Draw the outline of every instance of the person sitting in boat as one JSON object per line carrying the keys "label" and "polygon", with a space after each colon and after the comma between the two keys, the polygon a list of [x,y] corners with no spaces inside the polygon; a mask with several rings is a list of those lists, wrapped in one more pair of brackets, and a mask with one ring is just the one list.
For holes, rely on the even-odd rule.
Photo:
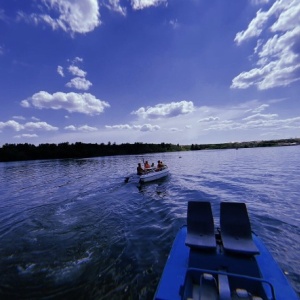
{"label": "person sitting in boat", "polygon": [[163,167],[164,166],[162,162],[159,160],[157,166],[156,171],[160,171]]}
{"label": "person sitting in boat", "polygon": [[144,164],[144,169],[150,169],[151,168],[149,163],[148,162],[147,160]]}
{"label": "person sitting in boat", "polygon": [[137,172],[138,175],[143,175],[145,172],[141,165],[141,163],[138,163]]}

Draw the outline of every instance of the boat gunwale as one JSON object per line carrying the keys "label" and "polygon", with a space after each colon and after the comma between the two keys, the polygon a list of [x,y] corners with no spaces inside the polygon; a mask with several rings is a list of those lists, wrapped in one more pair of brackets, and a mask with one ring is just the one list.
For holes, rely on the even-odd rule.
{"label": "boat gunwale", "polygon": [[153,168],[147,173],[140,175],[140,182],[146,182],[154,180],[157,180],[162,178],[168,175],[169,174],[169,170],[167,166],[164,167],[164,168],[160,170],[156,170]]}
{"label": "boat gunwale", "polygon": [[[188,270],[192,271],[201,270],[200,268],[188,267],[188,263],[190,252],[190,248],[185,244],[185,240],[187,233],[187,225],[183,224],[179,229],[174,239],[159,282],[154,297],[155,300],[162,299],[166,300],[169,299],[182,299],[180,292],[186,280]],[[273,300],[275,299],[279,300],[288,299],[299,300],[299,298],[285,274],[273,257],[260,237],[258,237],[256,233],[252,231],[252,237],[260,252],[261,253],[253,256],[259,267],[261,278],[257,277],[249,276],[250,277],[265,284],[271,285],[274,288],[268,289],[264,288],[266,294],[268,298]],[[222,271],[218,272],[224,272],[224,275],[229,275],[248,276],[235,273],[229,273]],[[208,273],[212,273],[217,271],[207,269],[203,269]],[[216,236],[220,233],[216,230]],[[174,286],[178,286],[178,289],[174,289]],[[272,299],[270,297],[272,293]]]}

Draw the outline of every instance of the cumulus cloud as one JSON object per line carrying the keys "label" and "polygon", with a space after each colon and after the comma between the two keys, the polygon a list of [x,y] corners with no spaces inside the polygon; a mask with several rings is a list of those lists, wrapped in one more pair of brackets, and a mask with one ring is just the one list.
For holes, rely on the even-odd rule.
{"label": "cumulus cloud", "polygon": [[76,131],[77,129],[74,125],[70,125],[68,126],[67,126],[63,129],[67,130]]}
{"label": "cumulus cloud", "polygon": [[257,42],[253,56],[256,60],[256,66],[252,69],[248,71],[244,71],[234,78],[232,82],[231,88],[245,89],[255,85],[258,89],[263,90],[281,86],[287,86],[296,81],[300,80],[299,72],[300,68],[300,2],[297,0],[276,0],[270,8],[266,11],[259,10],[254,18],[249,24],[247,29],[238,33],[235,38],[235,42],[240,45],[250,39],[261,37]]}
{"label": "cumulus cloud", "polygon": [[40,7],[42,8],[43,12],[47,10],[47,13],[36,13],[29,15],[29,16],[22,12],[19,13],[19,18],[27,21],[31,21],[37,24],[40,23],[48,24],[54,30],[60,29],[64,31],[72,34],[77,33],[84,34],[92,31],[101,24],[100,18],[99,5],[98,0],[71,0],[73,1],[65,0],[43,0]]}
{"label": "cumulus cloud", "polygon": [[93,95],[89,93],[76,93],[72,92],[68,93],[58,92],[51,94],[45,91],[41,91],[36,93],[30,97],[20,102],[23,107],[34,107],[40,109],[53,109],[55,110],[64,109],[71,113],[75,112],[90,115],[95,115],[99,114],[103,112],[105,108],[110,107],[109,103],[102,101],[98,99]]}
{"label": "cumulus cloud", "polygon": [[83,58],[79,57],[75,57],[72,61],[72,64],[79,63],[79,62],[83,62]]}
{"label": "cumulus cloud", "polygon": [[[92,85],[90,81],[85,78],[87,74],[87,72],[83,70],[75,64],[80,63],[84,60],[83,59],[79,57],[75,57],[75,59],[71,60],[67,60],[71,63],[67,68],[67,69],[71,75],[75,76],[77,76],[73,78],[68,82],[67,82],[65,86],[70,88],[74,88],[79,90],[83,90],[87,91]],[[62,77],[65,77],[62,66],[58,66],[57,71]]]}
{"label": "cumulus cloud", "polygon": [[[36,24],[46,24],[54,30],[62,30],[72,35],[77,34],[85,34],[91,32],[101,25],[100,14],[100,4],[105,7],[126,17],[126,7],[121,5],[121,0],[104,0],[100,1],[96,0],[42,0],[36,8],[38,11],[29,15],[23,11],[18,11],[18,19]],[[168,5],[168,0],[131,0],[130,3],[133,10],[140,10],[151,7],[156,7],[160,5]],[[4,19],[4,11],[0,9],[0,19]]]}
{"label": "cumulus cloud", "polygon": [[90,81],[84,78],[80,77],[77,77],[73,78],[65,85],[70,88],[74,88],[80,90],[88,90],[92,84]]}
{"label": "cumulus cloud", "polygon": [[73,75],[75,76],[84,77],[86,76],[87,72],[86,72],[78,67],[79,66],[71,65],[68,68],[69,72]]}
{"label": "cumulus cloud", "polygon": [[269,13],[259,10],[256,14],[256,16],[249,24],[247,29],[243,31],[237,33],[235,38],[234,41],[239,45],[241,44],[248,39],[259,36],[262,32],[263,31],[263,27],[267,21],[269,17]]}
{"label": "cumulus cloud", "polygon": [[20,124],[20,123],[13,120],[10,120],[6,122],[0,122],[0,130],[5,128],[9,128],[14,130],[15,131],[27,130],[30,131],[38,130],[49,131],[55,131],[59,129],[45,122],[28,122],[24,124]]}
{"label": "cumulus cloud", "polygon": [[131,4],[133,9],[135,10],[139,10],[153,6],[158,6],[162,4],[168,5],[167,4],[167,0],[131,0]]}
{"label": "cumulus cloud", "polygon": [[95,131],[99,130],[95,127],[93,127],[86,125],[84,125],[77,128],[79,131],[85,131],[87,132]]}
{"label": "cumulus cloud", "polygon": [[26,129],[30,131],[39,130],[50,131],[54,131],[58,130],[58,127],[55,127],[45,122],[28,122],[24,124],[24,129]]}
{"label": "cumulus cloud", "polygon": [[136,130],[145,132],[148,131],[153,131],[160,130],[160,126],[156,125],[147,124],[139,125],[134,125],[132,126],[128,124],[120,124],[118,125],[106,125],[105,128],[109,129],[126,130]]}
{"label": "cumulus cloud", "polygon": [[[135,10],[140,10],[145,9],[151,7],[156,7],[163,4],[163,5],[167,6],[168,3],[167,0],[132,0],[130,1],[131,7]],[[126,16],[127,12],[127,8],[121,5],[121,0],[102,0],[101,4],[105,6],[107,8],[124,16]]]}
{"label": "cumulus cloud", "polygon": [[0,130],[7,128],[12,129],[16,131],[20,131],[20,130],[24,129],[24,125],[21,124],[13,120],[10,120],[6,122],[0,122]]}
{"label": "cumulus cloud", "polygon": [[66,76],[64,74],[63,67],[62,66],[58,66],[57,69],[57,73],[62,77]]}
{"label": "cumulus cloud", "polygon": [[127,124],[121,124],[117,125],[106,125],[105,128],[110,129],[116,129],[121,130],[128,129],[132,129],[133,127]]}
{"label": "cumulus cloud", "polygon": [[186,100],[178,102],[173,102],[166,104],[158,104],[153,107],[145,107],[147,108],[142,107],[137,110],[138,111],[133,111],[132,114],[135,114],[143,118],[155,119],[158,118],[168,118],[186,114],[190,113],[194,111],[194,106],[192,101],[184,101]]}
{"label": "cumulus cloud", "polygon": [[143,132],[150,131],[156,131],[160,129],[160,126],[156,125],[146,124],[139,126],[134,126],[134,128],[139,130]]}
{"label": "cumulus cloud", "polygon": [[85,125],[77,127],[73,125],[69,125],[64,128],[65,130],[76,131],[81,131],[86,132],[97,131],[98,129],[99,128],[88,126],[89,125]]}

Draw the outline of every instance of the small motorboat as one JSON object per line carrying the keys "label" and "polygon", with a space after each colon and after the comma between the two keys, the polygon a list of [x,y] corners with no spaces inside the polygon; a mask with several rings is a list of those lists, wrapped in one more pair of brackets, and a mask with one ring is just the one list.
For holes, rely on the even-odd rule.
{"label": "small motorboat", "polygon": [[215,230],[211,206],[210,202],[200,202],[192,201],[188,203],[187,220],[187,226],[182,227],[176,237],[155,294],[154,299],[174,300],[179,299],[189,300],[193,299],[226,300],[266,300],[294,300],[299,299],[286,277],[259,237],[251,231],[251,225],[245,203],[222,202],[220,206],[220,226]]}
{"label": "small motorboat", "polygon": [[140,182],[143,183],[149,182],[163,178],[169,175],[169,170],[167,166],[166,165],[161,168],[150,168],[146,169],[144,174],[140,175],[139,174],[140,180]]}
{"label": "small motorboat", "polygon": [[156,180],[161,179],[169,175],[169,170],[166,164],[161,168],[152,167],[145,169],[145,173],[141,174],[143,175],[138,175],[136,174],[125,177],[125,183],[132,182],[144,183],[151,182]]}

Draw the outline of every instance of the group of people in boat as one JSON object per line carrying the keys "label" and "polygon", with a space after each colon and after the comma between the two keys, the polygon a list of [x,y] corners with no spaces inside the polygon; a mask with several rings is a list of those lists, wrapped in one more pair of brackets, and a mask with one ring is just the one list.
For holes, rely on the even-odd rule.
{"label": "group of people in boat", "polygon": [[141,163],[138,163],[137,172],[138,175],[142,175],[147,173],[151,171],[158,171],[162,170],[165,166],[162,161],[159,160],[156,167],[155,166],[153,162],[151,165],[146,160],[144,163],[144,168],[143,168]]}

